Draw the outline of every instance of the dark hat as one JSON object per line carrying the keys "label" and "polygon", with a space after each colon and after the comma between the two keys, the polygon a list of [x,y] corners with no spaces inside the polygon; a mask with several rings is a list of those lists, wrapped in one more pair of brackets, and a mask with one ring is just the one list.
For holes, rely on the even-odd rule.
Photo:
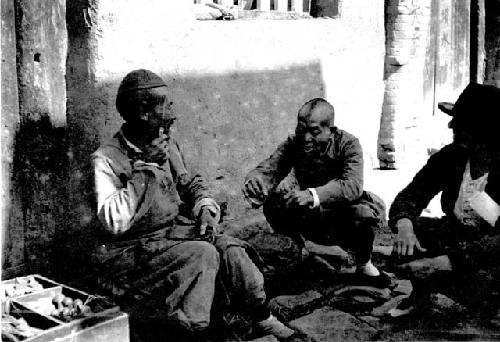
{"label": "dark hat", "polygon": [[474,83],[470,83],[462,92],[455,103],[443,102],[438,103],[438,108],[453,117],[448,127],[455,129],[461,129],[470,133],[479,138],[479,137],[487,139],[492,138],[499,134],[499,127],[496,123],[500,117],[500,89],[494,86]]}
{"label": "dark hat", "polygon": [[146,89],[153,88],[162,87],[166,87],[166,83],[157,75],[151,71],[143,69],[139,69],[130,72],[125,76],[121,82],[118,90],[118,94],[125,93],[134,90]]}

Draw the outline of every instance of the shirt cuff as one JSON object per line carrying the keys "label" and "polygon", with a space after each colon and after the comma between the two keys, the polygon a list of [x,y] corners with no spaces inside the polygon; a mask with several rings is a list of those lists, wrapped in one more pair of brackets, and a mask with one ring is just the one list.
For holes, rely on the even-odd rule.
{"label": "shirt cuff", "polygon": [[320,202],[319,197],[317,193],[315,188],[308,188],[313,197],[313,204],[311,208],[313,209],[318,207],[320,206]]}
{"label": "shirt cuff", "polygon": [[142,168],[146,166],[150,166],[158,168],[160,167],[159,164],[158,164],[154,162],[145,162],[141,160],[136,160],[133,165],[134,169],[138,169]]}
{"label": "shirt cuff", "polygon": [[192,210],[193,218],[197,218],[200,213],[201,210],[206,207],[216,219],[217,223],[220,219],[220,208],[219,206],[214,199],[210,198],[203,198],[198,201],[197,201]]}

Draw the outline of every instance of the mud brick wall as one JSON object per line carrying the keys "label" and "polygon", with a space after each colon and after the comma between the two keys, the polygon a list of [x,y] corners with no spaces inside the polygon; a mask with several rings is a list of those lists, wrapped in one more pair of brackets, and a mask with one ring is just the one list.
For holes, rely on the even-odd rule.
{"label": "mud brick wall", "polygon": [[294,130],[298,108],[312,97],[325,97],[334,104],[337,114],[337,124],[358,136],[365,149],[367,169],[376,165],[376,145],[383,94],[384,29],[382,0],[371,1],[357,0],[343,2],[338,19],[195,21],[189,2],[156,0],[98,0],[44,1],[13,0],[2,2],[2,7],[16,15],[2,18],[2,72],[5,66],[10,72],[2,73],[2,85],[8,82],[14,86],[11,90],[2,90],[2,113],[2,127],[9,127],[8,144],[2,147],[3,166],[7,171],[4,193],[10,194],[6,240],[3,247],[3,268],[36,272],[69,278],[88,271],[89,252],[98,240],[99,226],[95,219],[90,153],[119,129],[122,122],[114,106],[116,92],[121,78],[132,69],[147,68],[159,73],[168,84],[179,119],[174,135],[181,143],[190,167],[201,172],[215,188],[217,199],[229,202],[230,215],[234,218],[252,214],[243,200],[240,189],[245,174]]}
{"label": "mud brick wall", "polygon": [[[72,22],[69,42],[68,89],[68,123],[76,139],[73,144],[75,163],[71,173],[85,178],[89,173],[86,164],[89,153],[118,130],[122,122],[115,108],[115,95],[121,78],[129,71],[138,68],[149,68],[162,76],[168,84],[179,119],[174,134],[180,142],[190,166],[204,174],[214,187],[218,199],[228,201],[231,216],[245,215],[248,209],[242,198],[240,189],[245,173],[277,146],[295,127],[297,111],[306,100],[319,96],[331,100],[337,110],[337,125],[357,134],[365,147],[367,165],[373,168],[383,89],[383,67],[384,45],[382,1],[351,1],[343,3],[340,19],[272,20],[238,20],[230,22],[194,21],[187,5],[171,4],[164,1],[151,1],[152,6],[139,6],[137,1],[105,1],[79,9],[72,5],[73,18],[89,18],[83,23]],[[86,215],[85,200],[77,201],[83,206],[75,212],[75,216]],[[86,187],[81,191],[75,191],[76,196],[90,189]],[[77,179],[72,184],[87,184]],[[86,25],[84,30],[78,28],[82,24]]]}

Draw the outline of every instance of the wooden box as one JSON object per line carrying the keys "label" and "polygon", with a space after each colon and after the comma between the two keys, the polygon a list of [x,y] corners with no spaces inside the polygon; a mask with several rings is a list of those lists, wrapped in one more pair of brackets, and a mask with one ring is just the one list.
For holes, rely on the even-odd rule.
{"label": "wooden box", "polygon": [[[129,341],[129,330],[128,315],[120,311],[119,307],[109,301],[104,297],[92,295],[56,282],[39,275],[31,275],[24,277],[7,280],[2,282],[2,316],[8,314],[15,319],[23,318],[29,326],[36,329],[30,337],[25,337],[18,340],[29,342],[45,342],[57,340],[59,342],[79,342],[102,341],[118,342]],[[51,302],[54,297],[61,294],[74,300],[78,299],[90,308],[89,312],[77,312],[76,308],[73,316],[53,316],[56,306]],[[4,335],[4,326],[5,322],[2,322],[2,335]],[[26,287],[28,293],[23,293]],[[31,288],[30,284],[37,284]]]}

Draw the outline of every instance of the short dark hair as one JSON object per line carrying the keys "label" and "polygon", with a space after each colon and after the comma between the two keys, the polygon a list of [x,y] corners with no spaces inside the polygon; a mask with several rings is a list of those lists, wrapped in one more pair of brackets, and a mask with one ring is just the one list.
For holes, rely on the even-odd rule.
{"label": "short dark hair", "polygon": [[333,127],[334,123],[335,113],[334,107],[328,101],[323,98],[313,98],[305,103],[301,108],[299,111],[299,115],[304,110],[308,109],[309,112],[311,112],[316,108],[323,108],[327,110],[329,115],[327,119],[324,123],[330,125],[328,126]]}

